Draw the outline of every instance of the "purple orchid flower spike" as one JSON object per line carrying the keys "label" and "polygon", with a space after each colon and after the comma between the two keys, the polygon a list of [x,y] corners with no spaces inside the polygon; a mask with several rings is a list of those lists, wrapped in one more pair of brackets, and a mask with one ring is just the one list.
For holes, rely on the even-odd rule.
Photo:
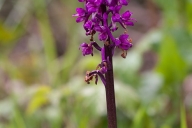
{"label": "purple orchid flower spike", "polygon": [[[112,59],[116,47],[120,49],[124,52],[120,55],[124,58],[126,58],[127,52],[132,46],[132,40],[127,33],[127,26],[133,26],[136,20],[131,17],[134,14],[128,10],[121,14],[119,13],[122,7],[129,4],[129,0],[77,0],[80,2],[84,3],[85,8],[77,8],[76,10],[77,14],[72,15],[77,17],[76,22],[78,23],[84,21],[83,27],[84,27],[87,36],[91,36],[90,43],[82,43],[80,46],[83,56],[88,55],[93,55],[93,47],[101,53],[101,62],[96,68],[96,70],[86,72],[85,81],[89,84],[94,78],[97,85],[99,77],[105,86],[106,92],[107,106],[108,120],[108,124],[110,128],[117,128],[116,117],[115,98],[114,93],[114,89],[113,66]],[[123,33],[118,37],[113,37],[113,32],[118,29],[117,24],[119,24],[125,29]],[[94,37],[97,32],[100,42],[101,40],[103,45],[102,49],[94,40],[93,36]]]}
{"label": "purple orchid flower spike", "polygon": [[[111,54],[113,57],[114,51],[116,47],[122,49],[123,53],[123,54],[120,55],[124,58],[125,58],[127,54],[127,50],[131,48],[132,46],[132,40],[130,39],[128,34],[123,34],[116,38],[113,36],[112,32],[116,31],[118,29],[117,24],[118,22],[125,29],[127,29],[126,26],[133,26],[134,24],[135,19],[131,18],[131,17],[133,13],[128,10],[121,14],[119,13],[122,7],[128,5],[129,1],[130,0],[78,0],[79,2],[83,2],[85,6],[85,10],[84,8],[77,8],[76,10],[77,14],[72,15],[77,17],[76,22],[80,22],[84,21],[84,22],[83,26],[86,32],[86,35],[89,36],[90,34],[91,38],[90,41],[94,41],[89,44],[83,42],[80,46],[83,56],[88,55],[92,55],[93,57],[93,47],[102,52],[102,59],[99,71],[96,73],[99,77],[98,72],[100,75],[100,73],[104,75],[107,71],[107,66],[103,66],[103,62],[107,65],[111,65],[107,63],[113,63],[109,61],[106,61],[106,55],[109,59],[111,57],[107,55],[102,51],[105,51],[102,49],[106,49],[105,47],[109,47],[111,50]],[[100,49],[100,46],[95,42],[93,38],[96,33],[97,31],[98,33],[99,40],[104,42],[104,47]],[[113,14],[111,16],[111,21],[112,22],[108,23],[109,16],[110,17],[109,13]]]}

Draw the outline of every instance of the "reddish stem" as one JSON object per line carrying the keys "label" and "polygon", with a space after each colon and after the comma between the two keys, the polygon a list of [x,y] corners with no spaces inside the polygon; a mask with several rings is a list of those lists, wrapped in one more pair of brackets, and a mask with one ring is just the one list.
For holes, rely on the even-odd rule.
{"label": "reddish stem", "polygon": [[[108,69],[106,75],[105,73],[106,80],[106,84],[105,88],[106,92],[106,98],[107,110],[108,124],[108,128],[117,128],[116,110],[115,100],[114,85],[114,83],[113,69],[112,56],[112,48],[106,45],[104,45],[105,51],[105,55],[106,61],[108,57],[109,58],[109,62],[107,64]],[[101,5],[101,8],[103,15],[106,11],[106,5]],[[110,38],[108,38],[108,41],[110,45]],[[103,22],[104,24],[104,21]]]}

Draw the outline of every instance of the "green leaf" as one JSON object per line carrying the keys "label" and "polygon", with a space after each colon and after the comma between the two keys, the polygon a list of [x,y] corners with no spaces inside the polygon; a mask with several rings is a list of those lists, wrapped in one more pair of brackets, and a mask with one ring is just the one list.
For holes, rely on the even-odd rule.
{"label": "green leaf", "polygon": [[192,10],[192,0],[187,0],[186,8],[185,9],[187,17],[187,28],[189,31],[192,36],[192,16],[191,18]]}
{"label": "green leaf", "polygon": [[180,108],[180,118],[181,124],[181,128],[187,128],[186,118],[186,114],[185,107],[183,103],[181,103]]}
{"label": "green leaf", "polygon": [[176,82],[180,82],[182,80],[186,73],[186,64],[185,62],[179,53],[177,46],[176,46],[174,38],[169,34],[167,34],[164,38],[161,43],[159,57],[159,62],[157,66],[157,71],[163,74],[164,78],[166,83],[169,84]]}
{"label": "green leaf", "polygon": [[3,25],[1,21],[0,23],[0,45],[6,45],[11,43],[11,41],[15,41],[15,40],[18,36],[20,33],[18,31],[14,31],[11,29]]}
{"label": "green leaf", "polygon": [[189,33],[184,29],[173,29],[171,33],[172,33],[172,35],[175,40],[176,45],[178,49],[179,54],[180,54],[183,59],[188,65],[192,65],[192,56],[191,58],[192,52],[192,39]]}
{"label": "green leaf", "polygon": [[155,128],[155,127],[152,120],[148,115],[144,106],[142,106],[138,111],[136,115],[135,116],[134,121],[133,119],[133,124],[132,128]]}
{"label": "green leaf", "polygon": [[42,86],[38,88],[32,99],[28,105],[27,109],[27,113],[30,114],[34,113],[34,112],[42,106],[48,103],[49,100],[47,95],[48,95],[51,90],[51,88],[47,86]]}

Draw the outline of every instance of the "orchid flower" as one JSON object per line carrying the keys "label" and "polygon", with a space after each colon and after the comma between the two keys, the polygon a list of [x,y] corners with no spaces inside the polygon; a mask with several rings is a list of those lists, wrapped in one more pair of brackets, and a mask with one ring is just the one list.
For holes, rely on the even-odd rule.
{"label": "orchid flower", "polygon": [[[107,106],[108,114],[108,123],[110,128],[117,128],[116,119],[115,99],[114,92],[114,85],[113,70],[112,57],[114,54],[115,48],[118,48],[122,50],[121,56],[126,59],[127,52],[132,46],[132,40],[129,36],[127,32],[127,26],[133,26],[136,20],[130,16],[134,14],[128,10],[121,14],[120,13],[122,6],[126,6],[129,4],[129,0],[77,0],[80,2],[84,3],[84,8],[77,8],[76,11],[77,13],[72,16],[77,17],[76,22],[78,23],[84,21],[83,26],[86,36],[91,36],[90,43],[82,43],[80,46],[83,56],[88,55],[93,55],[93,48],[97,49],[101,54],[101,62],[96,68],[96,70],[86,72],[85,81],[89,84],[91,80],[95,79],[95,85],[98,81],[99,76],[106,89],[107,105],[113,108],[109,110]],[[113,32],[118,30],[117,24],[120,24],[125,30],[117,37],[113,37]],[[98,33],[98,37],[104,47],[100,47],[98,43],[94,41],[94,37],[96,33]]]}

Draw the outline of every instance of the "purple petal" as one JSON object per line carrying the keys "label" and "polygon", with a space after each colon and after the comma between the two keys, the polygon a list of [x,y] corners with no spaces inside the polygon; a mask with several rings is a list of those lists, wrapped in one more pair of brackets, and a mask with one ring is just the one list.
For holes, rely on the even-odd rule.
{"label": "purple petal", "polygon": [[107,30],[105,26],[100,26],[103,32],[106,32]]}
{"label": "purple petal", "polygon": [[128,44],[121,44],[119,47],[124,50],[127,50],[132,47],[132,44],[130,43],[126,43]]}
{"label": "purple petal", "polygon": [[77,23],[81,22],[85,20],[85,17],[78,17],[76,20]]}
{"label": "purple petal", "polygon": [[117,47],[119,47],[124,50],[128,50],[131,46],[132,48],[132,45],[128,40],[129,35],[127,34],[123,34],[121,35],[120,35],[119,39],[121,42],[121,44]]}
{"label": "purple petal", "polygon": [[95,4],[98,6],[100,6],[103,0],[95,0]]}
{"label": "purple petal", "polygon": [[88,47],[88,44],[87,43],[83,43],[79,46],[84,47]]}
{"label": "purple petal", "polygon": [[88,11],[89,13],[93,13],[97,11],[97,8],[93,7],[95,6],[90,6],[89,8],[88,6]]}
{"label": "purple petal", "polygon": [[115,22],[119,22],[120,20],[120,15],[117,13],[112,16],[112,20]]}
{"label": "purple petal", "polygon": [[86,5],[88,12],[92,13],[97,12],[98,8],[98,6],[93,2],[88,2]]}
{"label": "purple petal", "polygon": [[121,41],[117,38],[116,38],[114,44],[115,42],[116,47],[117,46],[121,44]]}
{"label": "purple petal", "polygon": [[91,55],[89,54],[93,55],[93,49],[91,45],[90,47],[87,43],[83,43],[80,45],[82,52],[83,56],[87,55]]}
{"label": "purple petal", "polygon": [[115,7],[113,6],[109,6],[109,10],[110,10],[114,11],[115,9]]}
{"label": "purple petal", "polygon": [[102,41],[106,41],[108,36],[107,33],[99,33],[99,40]]}
{"label": "purple petal", "polygon": [[119,13],[119,12],[122,7],[122,5],[117,5],[119,6],[116,6],[114,11],[117,13]]}
{"label": "purple petal", "polygon": [[72,16],[79,16],[78,12],[77,14],[73,14]]}
{"label": "purple petal", "polygon": [[118,1],[119,0],[106,0],[107,4],[107,5],[112,6],[113,6],[117,5]]}
{"label": "purple petal", "polygon": [[127,40],[129,36],[128,34],[123,34],[121,35],[120,35],[119,39],[122,41]]}
{"label": "purple petal", "polygon": [[122,19],[124,20],[128,20],[132,14],[130,11],[127,11],[122,14]]}
{"label": "purple petal", "polygon": [[85,2],[85,0],[77,0],[80,2]]}
{"label": "purple petal", "polygon": [[124,24],[130,26],[134,26],[134,23],[130,21],[126,21],[125,23],[124,21]]}
{"label": "purple petal", "polygon": [[120,4],[124,5],[128,5],[128,4],[127,0],[119,0]]}
{"label": "purple petal", "polygon": [[76,10],[80,17],[81,16],[85,16],[86,11],[82,8],[77,8]]}
{"label": "purple petal", "polygon": [[92,21],[88,20],[90,21],[87,21],[84,25],[85,28],[87,29],[91,29],[92,25]]}
{"label": "purple petal", "polygon": [[103,0],[89,0],[87,1],[97,6],[101,6],[100,5]]}
{"label": "purple petal", "polygon": [[103,32],[103,30],[100,26],[96,26],[94,27],[95,31],[102,32]]}
{"label": "purple petal", "polygon": [[82,52],[84,56],[87,55],[93,54],[93,49],[92,49],[88,47],[88,48],[83,49]]}

